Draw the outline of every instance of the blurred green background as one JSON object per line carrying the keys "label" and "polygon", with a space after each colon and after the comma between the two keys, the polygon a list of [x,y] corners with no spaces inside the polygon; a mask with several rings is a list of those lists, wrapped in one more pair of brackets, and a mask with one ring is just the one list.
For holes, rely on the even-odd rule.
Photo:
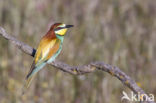
{"label": "blurred green background", "polygon": [[[65,38],[62,52],[57,59],[71,65],[80,65],[95,61],[103,61],[112,65],[118,66],[123,71],[135,80],[140,87],[144,89],[147,93],[151,93],[156,96],[156,42],[156,0],[61,0],[0,0],[0,26],[4,27],[8,33],[14,36],[20,40],[36,48],[41,37],[46,33],[52,23],[61,22],[74,25],[74,27],[69,30]],[[0,37],[0,103],[74,103],[120,103],[123,90],[130,94],[130,90],[126,87],[117,79],[107,73],[99,71],[80,76],[76,76],[66,73],[47,65],[44,69],[40,71],[31,86],[23,97],[21,97],[21,90],[26,74],[27,74],[32,63],[33,58],[30,56],[22,52],[9,42],[2,37]]]}

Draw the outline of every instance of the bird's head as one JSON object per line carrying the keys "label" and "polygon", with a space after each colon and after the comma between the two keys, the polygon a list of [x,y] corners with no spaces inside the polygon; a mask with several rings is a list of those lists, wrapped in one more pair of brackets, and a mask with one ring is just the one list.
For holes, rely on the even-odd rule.
{"label": "bird's head", "polygon": [[66,33],[68,28],[73,27],[73,25],[67,25],[63,23],[54,23],[56,24],[52,25],[51,30],[53,30],[56,35],[64,36]]}

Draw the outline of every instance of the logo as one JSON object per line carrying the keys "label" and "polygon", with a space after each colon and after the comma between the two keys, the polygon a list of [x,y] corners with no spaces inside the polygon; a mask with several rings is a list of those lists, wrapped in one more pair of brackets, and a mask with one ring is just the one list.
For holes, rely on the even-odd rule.
{"label": "logo", "polygon": [[154,101],[154,95],[152,94],[147,94],[149,95],[145,94],[141,94],[141,93],[136,94],[133,92],[132,91],[128,97],[128,95],[124,90],[122,93],[123,95],[121,99],[121,101],[125,100],[130,101]]}

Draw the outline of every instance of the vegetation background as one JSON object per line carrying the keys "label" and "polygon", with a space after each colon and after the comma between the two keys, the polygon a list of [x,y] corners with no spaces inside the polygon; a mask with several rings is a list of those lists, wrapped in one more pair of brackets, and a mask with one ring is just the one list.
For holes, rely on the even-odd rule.
{"label": "vegetation background", "polygon": [[[156,0],[0,0],[0,26],[4,27],[8,33],[14,36],[20,40],[36,48],[40,39],[47,31],[50,25],[56,22],[62,22],[68,24],[73,24],[75,27],[70,29],[67,34],[63,46],[63,50],[57,59],[71,65],[80,65],[95,61],[103,61],[106,63],[120,67],[123,71],[135,80],[140,87],[144,89],[148,93],[153,93],[156,97],[156,22]],[[130,90],[114,77],[106,73],[98,71],[96,72],[81,76],[75,76],[61,71],[47,65],[44,69],[40,71],[25,95],[21,98],[21,89],[24,83],[25,77],[32,63],[33,58],[25,54],[18,49],[4,38],[0,37],[0,103],[74,103],[120,103],[123,90],[130,94]]]}

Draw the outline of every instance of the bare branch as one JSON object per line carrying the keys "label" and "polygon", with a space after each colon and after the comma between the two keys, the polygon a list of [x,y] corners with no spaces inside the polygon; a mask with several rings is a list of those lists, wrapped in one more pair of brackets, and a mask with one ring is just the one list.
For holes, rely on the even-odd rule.
{"label": "bare branch", "polygon": [[[53,62],[49,64],[65,72],[76,75],[81,75],[87,73],[94,72],[92,71],[99,70],[104,71],[119,79],[123,84],[129,88],[134,92],[136,93],[145,94],[145,92],[139,87],[138,86],[134,80],[133,80],[127,75],[117,67],[112,66],[108,64],[106,64],[103,62],[94,62],[87,64],[89,65],[75,66],[71,66],[62,62],[56,61]],[[36,50],[34,49],[30,46],[18,40],[14,37],[10,35],[7,33],[6,32],[1,26],[0,29],[0,35],[11,42],[12,43],[25,53],[34,57]],[[148,101],[147,103],[156,103],[154,102]]]}

